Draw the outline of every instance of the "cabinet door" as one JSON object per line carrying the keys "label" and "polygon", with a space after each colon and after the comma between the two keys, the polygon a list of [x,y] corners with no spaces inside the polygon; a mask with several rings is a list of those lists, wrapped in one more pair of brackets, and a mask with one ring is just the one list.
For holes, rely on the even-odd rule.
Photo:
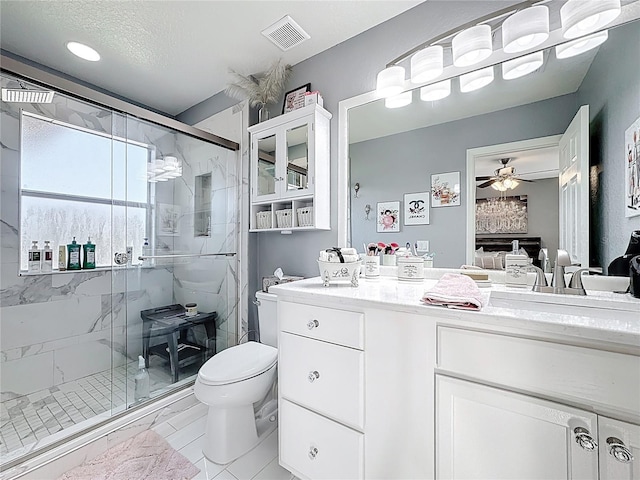
{"label": "cabinet door", "polygon": [[278,186],[277,155],[278,151],[277,140],[277,136],[274,132],[254,136],[252,140],[252,195],[253,201],[265,201],[272,200],[278,197]]}
{"label": "cabinet door", "polygon": [[436,479],[546,479],[598,479],[598,452],[596,442],[597,417],[593,414],[567,406],[436,374]]}
{"label": "cabinet door", "polygon": [[640,426],[603,417],[599,417],[599,439],[600,473],[600,480],[640,480]]}
{"label": "cabinet door", "polygon": [[292,123],[286,126],[283,132],[284,138],[284,150],[283,163],[284,169],[283,180],[280,185],[282,197],[294,197],[312,194],[313,192],[314,173],[313,166],[313,127],[314,123],[312,119],[308,117]]}

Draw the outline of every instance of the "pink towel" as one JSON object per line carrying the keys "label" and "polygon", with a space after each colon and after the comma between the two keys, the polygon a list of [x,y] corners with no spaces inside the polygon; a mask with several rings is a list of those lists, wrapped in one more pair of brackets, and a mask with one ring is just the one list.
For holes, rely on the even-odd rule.
{"label": "pink towel", "polygon": [[465,275],[448,273],[443,275],[439,281],[429,290],[424,293],[421,301],[428,305],[436,305],[445,306],[449,308],[468,310],[480,310],[483,306],[483,298],[481,293],[474,280]]}

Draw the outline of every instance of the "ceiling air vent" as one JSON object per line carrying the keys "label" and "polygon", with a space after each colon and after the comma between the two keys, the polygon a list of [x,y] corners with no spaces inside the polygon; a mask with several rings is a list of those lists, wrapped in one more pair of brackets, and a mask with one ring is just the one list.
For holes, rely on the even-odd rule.
{"label": "ceiling air vent", "polygon": [[261,32],[265,36],[283,51],[286,51],[296,46],[310,38],[310,35],[305,32],[289,15],[287,15]]}
{"label": "ceiling air vent", "polygon": [[31,90],[23,89],[10,89],[2,88],[1,91],[2,101],[14,103],[52,103],[54,92],[52,91]]}

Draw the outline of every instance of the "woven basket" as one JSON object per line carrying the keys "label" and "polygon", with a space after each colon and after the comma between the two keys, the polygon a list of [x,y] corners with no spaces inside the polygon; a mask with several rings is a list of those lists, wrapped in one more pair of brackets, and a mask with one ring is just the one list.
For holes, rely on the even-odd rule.
{"label": "woven basket", "polygon": [[280,228],[292,228],[292,209],[285,209],[276,211],[277,227]]}
{"label": "woven basket", "polygon": [[273,212],[269,211],[256,212],[257,222],[257,229],[268,229],[272,228],[272,213]]}
{"label": "woven basket", "polygon": [[297,209],[298,226],[303,227],[308,227],[313,226],[313,207],[302,207]]}

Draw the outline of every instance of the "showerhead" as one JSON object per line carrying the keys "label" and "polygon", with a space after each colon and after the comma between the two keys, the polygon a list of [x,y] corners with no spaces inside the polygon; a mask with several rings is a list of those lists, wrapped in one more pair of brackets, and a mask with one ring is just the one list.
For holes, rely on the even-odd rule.
{"label": "showerhead", "polygon": [[36,103],[40,104],[47,103],[52,103],[55,92],[51,91],[24,89],[15,89],[1,88],[2,101],[13,103]]}

